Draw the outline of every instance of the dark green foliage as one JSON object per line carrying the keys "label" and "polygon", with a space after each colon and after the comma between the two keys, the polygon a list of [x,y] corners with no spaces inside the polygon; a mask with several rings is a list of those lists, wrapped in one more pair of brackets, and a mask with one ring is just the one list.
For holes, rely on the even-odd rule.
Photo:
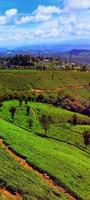
{"label": "dark green foliage", "polygon": [[87,146],[90,144],[90,131],[89,130],[85,130],[83,133],[84,144]]}
{"label": "dark green foliage", "polygon": [[44,100],[44,96],[45,95],[41,94],[37,96],[37,102],[44,102],[45,98]]}
{"label": "dark green foliage", "polygon": [[27,97],[26,99],[25,97],[25,105],[27,105],[28,101]]}
{"label": "dark green foliage", "polygon": [[30,111],[30,106],[28,106],[26,107],[27,117],[29,115]]}
{"label": "dark green foliage", "polygon": [[74,114],[71,119],[72,120],[69,120],[70,123],[75,126],[78,124],[78,116],[75,114]]}
{"label": "dark green foliage", "polygon": [[12,106],[9,111],[10,111],[13,121],[14,119],[15,114],[16,110],[16,107]]}
{"label": "dark green foliage", "polygon": [[45,131],[45,134],[47,134],[47,131],[50,125],[50,123],[51,125],[53,121],[50,115],[48,116],[43,114],[40,119],[40,121]]}
{"label": "dark green foliage", "polygon": [[21,107],[22,105],[23,99],[21,95],[19,98],[19,103]]}

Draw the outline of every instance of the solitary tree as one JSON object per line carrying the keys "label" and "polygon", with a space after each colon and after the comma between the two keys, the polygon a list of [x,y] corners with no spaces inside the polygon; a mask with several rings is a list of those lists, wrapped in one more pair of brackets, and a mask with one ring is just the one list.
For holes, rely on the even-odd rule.
{"label": "solitary tree", "polygon": [[27,106],[26,109],[27,115],[29,115],[30,111],[30,106]]}
{"label": "solitary tree", "polygon": [[83,132],[84,145],[85,143],[86,147],[90,144],[90,131],[86,130]]}
{"label": "solitary tree", "polygon": [[23,100],[21,96],[19,99],[19,103],[21,107],[22,106],[22,102]]}
{"label": "solitary tree", "polygon": [[47,131],[51,123],[53,122],[51,116],[42,115],[42,116],[40,120],[42,124],[45,131],[45,136],[47,133]]}
{"label": "solitary tree", "polygon": [[28,101],[27,97],[26,99],[25,97],[25,105],[27,105]]}
{"label": "solitary tree", "polygon": [[72,125],[76,126],[78,122],[78,117],[75,113],[72,117],[71,121],[70,119]]}
{"label": "solitary tree", "polygon": [[14,121],[15,111],[16,113],[16,107],[11,107],[9,111],[10,111],[13,121]]}

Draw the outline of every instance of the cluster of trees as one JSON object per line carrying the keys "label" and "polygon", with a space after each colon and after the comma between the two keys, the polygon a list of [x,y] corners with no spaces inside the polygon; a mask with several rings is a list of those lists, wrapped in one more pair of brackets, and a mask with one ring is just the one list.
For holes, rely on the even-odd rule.
{"label": "cluster of trees", "polygon": [[53,69],[58,70],[76,70],[85,71],[89,70],[89,69],[88,65],[83,64],[79,65],[74,63],[72,63],[68,61],[63,61],[60,57],[58,58],[54,57],[56,56],[50,57],[40,56],[36,56],[28,54],[22,54],[20,55],[10,56],[10,55],[2,57],[0,57],[0,68],[5,68],[14,69],[12,68],[19,69],[27,69],[48,70],[48,69],[55,70]]}
{"label": "cluster of trees", "polygon": [[80,116],[79,118],[77,114],[75,114],[71,117],[72,118],[68,120],[68,124],[69,123],[75,126],[78,125],[90,125],[90,120],[85,119],[81,119]]}
{"label": "cluster of trees", "polygon": [[[47,132],[49,128],[49,126],[53,123],[54,123],[52,118],[51,115],[47,116],[49,115],[45,115],[43,114],[40,118],[40,123],[42,124],[43,128],[45,131],[45,136],[47,136]],[[86,130],[83,132],[83,137],[84,143],[86,147],[89,145],[90,145],[90,131]],[[76,126],[78,123],[78,117],[76,114],[72,116],[71,121],[70,121],[72,125]],[[16,111],[16,107],[12,106],[9,111],[10,111],[12,118],[13,122],[14,120],[14,119]],[[30,106],[26,106],[26,110],[28,117],[30,113]],[[32,126],[32,119],[29,119],[28,123],[29,121],[29,128],[33,127]]]}
{"label": "cluster of trees", "polygon": [[[12,120],[14,121],[15,114],[17,110],[15,106],[11,106],[9,110],[9,111],[11,114]],[[25,103],[27,116],[29,116],[30,112],[30,106],[28,104],[27,106],[28,100],[25,99]],[[19,100],[20,108],[22,105],[23,101],[24,100],[20,98]],[[2,105],[3,105],[3,104],[2,103]]]}
{"label": "cluster of trees", "polygon": [[[37,96],[36,101],[41,102],[43,102],[55,105],[56,106],[61,107],[68,110],[75,112],[76,112],[86,115],[90,116],[90,103],[89,99],[88,101],[81,101],[77,99],[72,95],[68,94],[66,94],[63,92],[59,92],[58,95],[54,96],[56,95],[47,95],[41,94]],[[89,123],[90,125],[90,122],[87,121],[87,125]]]}
{"label": "cluster of trees", "polygon": [[71,111],[80,113],[86,115],[90,116],[90,101],[88,98],[88,101],[80,101],[80,100],[75,98],[75,96],[68,94],[64,94],[64,92],[59,93],[61,92],[59,92],[55,102],[54,105],[63,107],[64,108]]}
{"label": "cluster of trees", "polygon": [[4,67],[11,68],[15,67],[15,68],[19,69],[20,67],[21,65],[21,67],[24,66],[33,66],[38,63],[39,58],[37,57],[32,56],[28,55],[16,55],[14,56],[10,56],[0,57],[0,65]]}
{"label": "cluster of trees", "polygon": [[49,57],[36,56],[25,54],[26,55],[22,55],[8,56],[0,57],[0,67],[2,68],[6,68],[13,69],[11,68],[20,69],[36,69],[47,70],[48,68],[52,68],[53,70],[53,65],[57,65],[56,66],[60,64],[61,63],[63,63],[59,60],[61,59],[51,58],[53,57],[47,58]]}
{"label": "cluster of trees", "polygon": [[[45,130],[45,135],[47,138],[47,135],[48,137],[47,132],[51,124],[54,123],[53,119],[49,114],[49,116],[44,114],[40,117],[40,121],[42,125],[44,130]],[[86,147],[89,145],[90,145],[90,130],[85,130],[82,134],[84,143]],[[80,120],[76,114],[74,114],[69,122],[73,125],[75,126],[78,125],[79,121]]]}

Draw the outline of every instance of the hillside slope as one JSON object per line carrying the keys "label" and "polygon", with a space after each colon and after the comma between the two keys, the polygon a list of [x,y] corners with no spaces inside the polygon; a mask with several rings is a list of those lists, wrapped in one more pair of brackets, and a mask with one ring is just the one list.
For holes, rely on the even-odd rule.
{"label": "hillside slope", "polygon": [[[89,187],[90,187],[89,183],[89,178],[88,174],[90,173],[90,154],[85,152],[81,150],[76,147],[70,145],[63,142],[55,141],[51,139],[42,138],[22,129],[5,121],[1,119],[0,128],[0,136],[4,138],[5,143],[6,143],[12,148],[14,152],[22,157],[24,157],[27,162],[34,166],[38,169],[48,174],[56,180],[58,181],[58,184],[62,185],[68,190],[66,191],[71,191],[71,193],[81,199],[89,200],[90,193],[89,192]],[[86,190],[85,188],[87,188],[87,192]]]}

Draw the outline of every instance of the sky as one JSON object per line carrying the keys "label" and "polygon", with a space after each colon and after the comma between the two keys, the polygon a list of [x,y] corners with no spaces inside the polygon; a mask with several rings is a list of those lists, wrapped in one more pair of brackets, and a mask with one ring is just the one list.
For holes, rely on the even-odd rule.
{"label": "sky", "polygon": [[0,46],[16,45],[17,46],[21,45],[40,44],[62,42],[75,41],[83,39],[87,41],[90,40],[90,0],[0,0]]}

